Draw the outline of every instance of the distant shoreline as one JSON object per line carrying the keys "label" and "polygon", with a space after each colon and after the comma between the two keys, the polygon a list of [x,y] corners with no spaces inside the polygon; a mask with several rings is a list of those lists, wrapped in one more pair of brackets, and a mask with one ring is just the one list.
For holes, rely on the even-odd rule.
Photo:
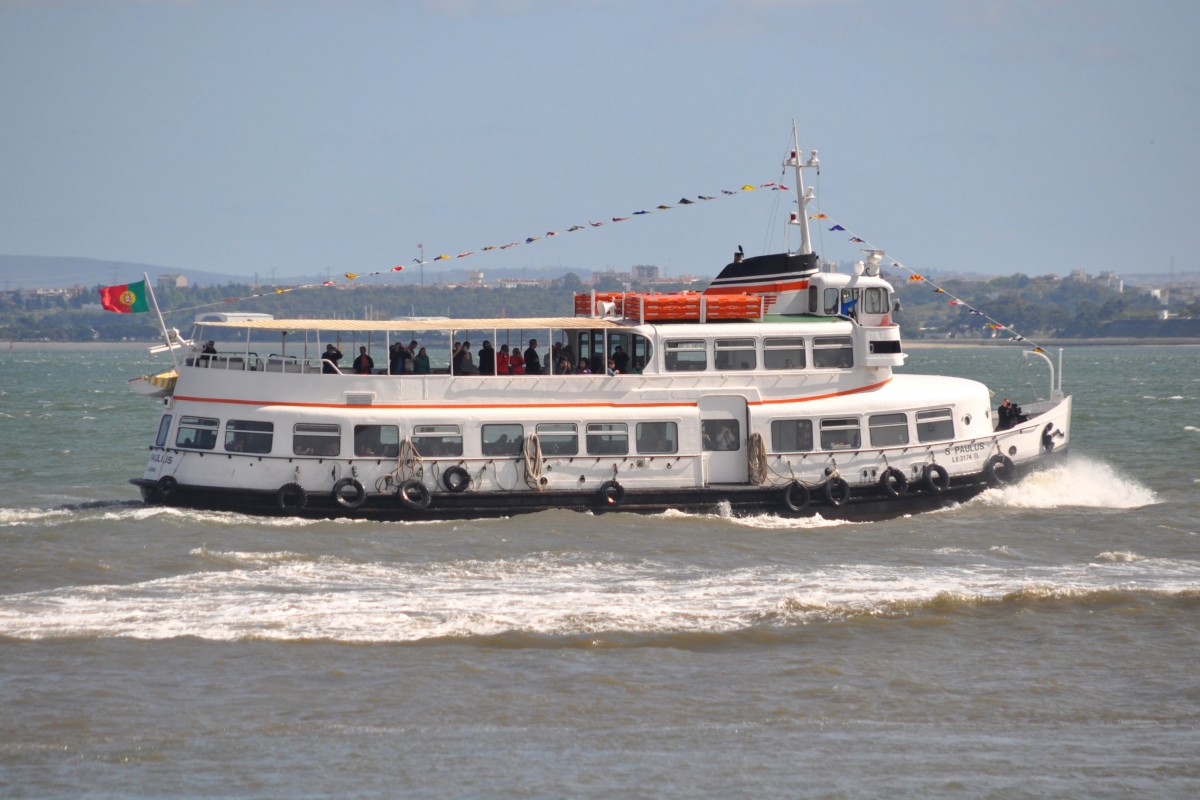
{"label": "distant shoreline", "polygon": [[[78,350],[86,352],[109,350],[126,350],[147,349],[157,342],[34,342],[12,341],[5,345],[0,339],[0,354],[6,352],[47,350],[52,351]],[[1036,342],[1043,347],[1136,346],[1154,346],[1175,345],[1200,346],[1200,338],[1176,337],[1165,338],[1045,339]],[[1020,344],[1008,341],[934,340],[904,340],[903,345],[906,350],[952,347],[1015,347],[1026,348],[1032,343]]]}

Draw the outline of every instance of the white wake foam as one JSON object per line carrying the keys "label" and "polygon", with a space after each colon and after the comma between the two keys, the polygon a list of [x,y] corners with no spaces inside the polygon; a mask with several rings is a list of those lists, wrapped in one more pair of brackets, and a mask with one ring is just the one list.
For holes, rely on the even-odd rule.
{"label": "white wake foam", "polygon": [[1073,455],[1068,461],[1061,465],[1031,474],[1016,484],[987,490],[972,502],[1005,507],[1044,509],[1064,507],[1078,507],[1108,509],[1134,509],[1157,503],[1156,493],[1132,477],[1120,475],[1113,467],[1103,462]]}
{"label": "white wake foam", "polygon": [[1053,597],[1107,591],[1171,594],[1200,592],[1200,563],[1141,558],[1131,553],[1100,553],[1089,563],[1054,567],[833,565],[807,569],[778,565],[733,569],[686,567],[650,561],[631,563],[568,552],[539,553],[516,559],[468,560],[433,565],[361,563],[328,556],[198,549],[192,553],[206,570],[133,584],[75,587],[0,597],[0,635],[31,639],[84,636],[156,639],[189,636],[214,640],[327,640],[351,642],[397,642],[446,637],[474,637],[516,632],[537,635],[573,635],[601,633],[723,633],[764,626],[791,626],[851,616],[908,614],[921,605],[946,601],[973,603],[1003,600],[1011,596]]}

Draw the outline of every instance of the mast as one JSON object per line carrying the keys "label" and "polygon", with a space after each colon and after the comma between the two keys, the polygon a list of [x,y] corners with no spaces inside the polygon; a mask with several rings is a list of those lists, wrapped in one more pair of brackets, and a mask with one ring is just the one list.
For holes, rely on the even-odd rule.
{"label": "mast", "polygon": [[817,151],[813,149],[807,162],[801,162],[802,153],[799,147],[796,123],[793,119],[792,138],[792,149],[782,166],[794,168],[796,198],[799,210],[791,214],[789,223],[800,226],[801,240],[798,255],[809,255],[813,253],[807,212],[808,206],[815,198],[812,188],[805,189],[802,173],[803,168],[819,169],[819,161]]}

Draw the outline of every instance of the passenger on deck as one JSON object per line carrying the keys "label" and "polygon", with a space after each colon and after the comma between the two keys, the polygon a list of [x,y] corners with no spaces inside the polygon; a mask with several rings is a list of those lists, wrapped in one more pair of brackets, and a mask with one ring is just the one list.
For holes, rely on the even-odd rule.
{"label": "passenger on deck", "polygon": [[576,374],[585,375],[591,375],[592,373],[588,363],[587,359],[580,359],[578,367],[576,370]]}
{"label": "passenger on deck", "polygon": [[335,374],[338,372],[337,363],[344,355],[332,344],[328,344],[325,352],[322,357],[322,372],[325,374]]}
{"label": "passenger on deck", "polygon": [[485,340],[480,350],[478,362],[478,371],[480,375],[493,376],[496,372],[496,353],[489,341]]}
{"label": "passenger on deck", "polygon": [[534,375],[541,374],[542,370],[542,365],[540,357],[537,351],[537,347],[538,343],[536,339],[531,339],[528,347],[524,353],[524,369],[526,374]]}
{"label": "passenger on deck", "polygon": [[516,376],[525,374],[525,366],[524,359],[518,345],[518,348],[512,350],[509,362],[509,374]]}
{"label": "passenger on deck", "polygon": [[610,360],[615,366],[615,370],[623,375],[628,372],[629,358],[628,354],[624,351],[622,345],[617,345],[614,349]]}
{"label": "passenger on deck", "polygon": [[413,359],[413,373],[428,375],[431,371],[430,361],[425,347],[420,347]]}
{"label": "passenger on deck", "polygon": [[1017,424],[1022,421],[1022,413],[1020,407],[1016,404],[1010,402],[1008,398],[1004,398],[998,409],[998,419],[997,430],[1006,430],[1013,427]]}
{"label": "passenger on deck", "polygon": [[391,347],[391,354],[389,368],[390,373],[394,375],[402,374],[406,372],[409,365],[407,362],[411,360],[412,356],[408,349],[399,342],[395,342]]}
{"label": "passenger on deck", "polygon": [[500,350],[496,353],[496,375],[506,375],[510,374],[509,368],[510,364],[509,346],[506,344],[501,346]]}
{"label": "passenger on deck", "polygon": [[353,370],[355,374],[371,374],[374,368],[374,363],[365,346],[360,346],[359,356],[354,359],[353,366]]}
{"label": "passenger on deck", "polygon": [[215,343],[213,340],[209,340],[204,346],[201,351],[202,354],[209,355],[214,355],[218,353],[215,347]]}
{"label": "passenger on deck", "polygon": [[609,358],[607,366],[607,376],[613,376],[619,374],[616,363],[615,359]]}

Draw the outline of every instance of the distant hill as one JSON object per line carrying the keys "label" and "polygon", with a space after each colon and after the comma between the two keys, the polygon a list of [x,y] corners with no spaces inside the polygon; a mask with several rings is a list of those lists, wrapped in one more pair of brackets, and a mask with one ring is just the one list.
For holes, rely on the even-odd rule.
{"label": "distant hill", "polygon": [[[76,257],[0,255],[0,292],[22,289],[58,288],[80,285],[87,286],[121,284],[138,280],[144,271],[155,282],[160,274],[184,275],[191,286],[215,286],[233,283],[252,284],[255,276],[218,273],[156,265]],[[488,279],[506,278],[558,278],[571,271],[583,278],[589,278],[593,271],[587,269],[573,270],[568,267],[545,267],[484,270]],[[453,270],[431,267],[425,276],[427,284],[466,282],[468,270]],[[340,276],[333,274],[322,276],[275,276],[280,286],[322,282],[330,278],[337,280]],[[387,283],[410,285],[420,281],[420,268],[411,267],[401,275],[388,275]],[[260,284],[266,285],[270,279],[261,273],[258,277]]]}
{"label": "distant hill", "polygon": [[215,285],[233,282],[246,282],[247,277],[191,270],[181,270],[163,266],[73,257],[0,255],[0,289],[7,290],[119,284],[138,280],[144,271],[154,281],[161,274],[184,274],[191,285]]}

